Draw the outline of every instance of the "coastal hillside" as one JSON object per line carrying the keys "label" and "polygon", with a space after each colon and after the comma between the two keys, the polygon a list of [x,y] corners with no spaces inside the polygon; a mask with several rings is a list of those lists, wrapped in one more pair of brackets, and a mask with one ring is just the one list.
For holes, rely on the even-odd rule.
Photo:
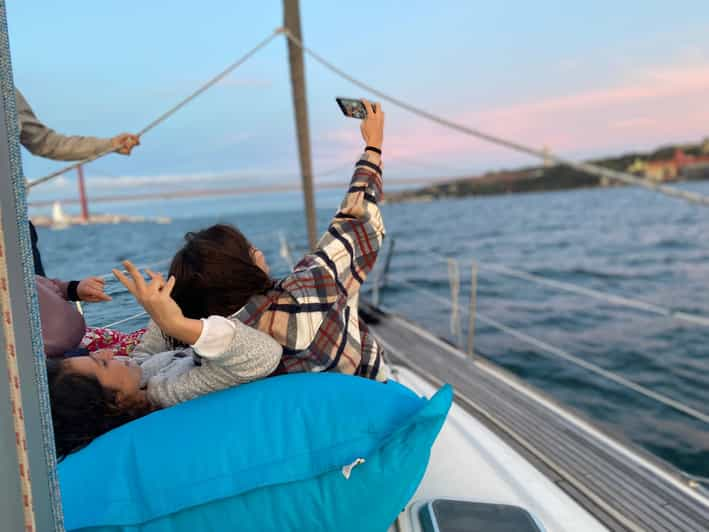
{"label": "coastal hillside", "polygon": [[[418,189],[402,191],[388,194],[386,202],[417,201],[426,201],[439,198],[516,193],[557,191],[570,189],[622,185],[561,165],[551,165],[490,172],[477,176],[468,176],[442,181]],[[679,145],[663,146],[649,153],[629,153],[614,157],[593,160],[588,162],[612,169],[631,173],[657,183],[709,179],[709,137],[700,143]]]}

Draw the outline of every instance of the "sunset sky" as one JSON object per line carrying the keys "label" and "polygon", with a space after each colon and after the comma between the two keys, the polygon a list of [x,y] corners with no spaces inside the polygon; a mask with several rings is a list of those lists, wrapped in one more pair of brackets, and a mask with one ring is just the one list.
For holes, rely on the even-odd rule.
{"label": "sunset sky", "polygon": [[[709,134],[709,5],[708,1],[540,2],[402,1],[384,3],[367,0],[351,3],[301,0],[304,39],[308,45],[351,74],[403,100],[466,125],[578,159],[678,141],[696,141]],[[139,129],[257,43],[282,22],[281,1],[237,2],[224,0],[133,2],[76,1],[48,3],[9,1],[8,13],[15,80],[42,120],[59,131],[83,134],[107,135]],[[205,180],[218,186],[272,182],[297,182],[297,163],[285,42],[279,37],[229,78],[149,134],[130,158],[112,155],[87,168],[91,192],[141,190],[158,175],[162,187],[188,187]],[[386,174],[391,178],[469,174],[533,162],[529,159],[426,122],[388,105],[385,145]],[[340,115],[333,97],[367,95],[308,60],[306,72],[315,174],[352,163],[361,145],[357,123]],[[65,197],[76,187],[69,178],[33,191],[34,198]],[[33,179],[62,165],[37,159],[24,152],[25,175]],[[321,179],[346,179],[346,169]]]}

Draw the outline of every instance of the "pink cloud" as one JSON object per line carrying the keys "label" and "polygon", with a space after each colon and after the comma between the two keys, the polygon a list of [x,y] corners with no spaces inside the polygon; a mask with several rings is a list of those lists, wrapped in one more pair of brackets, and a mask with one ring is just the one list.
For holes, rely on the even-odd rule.
{"label": "pink cloud", "polygon": [[495,108],[476,113],[468,113],[464,120],[478,124],[481,128],[537,145],[546,144],[558,150],[577,150],[620,147],[640,143],[665,142],[679,138],[688,139],[709,134],[709,98],[709,63],[690,67],[659,68],[641,73],[612,87],[599,88],[537,101]]}
{"label": "pink cloud", "polygon": [[[461,124],[539,148],[547,146],[561,155],[611,153],[642,146],[650,147],[669,142],[699,139],[709,135],[709,62],[690,66],[668,66],[632,73],[612,86],[603,87],[532,101],[461,113],[459,117],[446,117]],[[390,120],[386,141],[387,165],[397,160],[439,158],[478,161],[482,165],[503,161],[521,161],[512,152],[417,118],[397,114],[398,124]],[[343,157],[360,145],[359,132],[349,129],[329,132],[327,138],[343,150]]]}
{"label": "pink cloud", "polygon": [[[606,108],[681,96],[689,94],[697,95],[709,90],[709,64],[697,67],[671,68],[647,72],[642,78],[616,86],[586,91],[539,101],[526,103],[495,109],[491,111],[496,117],[509,116],[529,115],[580,110],[588,110],[592,108]],[[482,117],[489,113],[485,112]]]}
{"label": "pink cloud", "polygon": [[647,117],[633,117],[635,118],[630,118],[618,120],[614,122],[609,123],[609,127],[617,129],[634,129],[642,127],[654,126],[658,123],[655,119]]}

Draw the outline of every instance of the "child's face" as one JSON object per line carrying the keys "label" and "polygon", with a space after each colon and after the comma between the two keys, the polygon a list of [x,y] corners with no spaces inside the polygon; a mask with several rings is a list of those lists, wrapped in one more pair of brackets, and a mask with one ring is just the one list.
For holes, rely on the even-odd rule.
{"label": "child's face", "polygon": [[68,358],[64,362],[66,371],[83,375],[96,377],[102,386],[117,393],[117,401],[126,400],[130,401],[136,399],[140,394],[140,384],[142,373],[141,367],[128,357],[114,357],[112,350],[101,350],[92,353],[88,356]]}

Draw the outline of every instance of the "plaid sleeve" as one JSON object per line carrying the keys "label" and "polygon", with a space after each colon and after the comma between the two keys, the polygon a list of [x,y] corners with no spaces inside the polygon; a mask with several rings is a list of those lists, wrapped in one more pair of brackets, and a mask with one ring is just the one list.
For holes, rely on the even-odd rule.
{"label": "plaid sleeve", "polygon": [[348,299],[356,295],[375,263],[385,232],[382,218],[378,203],[382,195],[382,174],[381,167],[372,161],[379,160],[377,155],[364,152],[356,164],[354,173],[347,193],[338,211],[320,240],[315,251],[303,259],[295,269],[319,266],[333,278],[340,292],[346,293]]}

